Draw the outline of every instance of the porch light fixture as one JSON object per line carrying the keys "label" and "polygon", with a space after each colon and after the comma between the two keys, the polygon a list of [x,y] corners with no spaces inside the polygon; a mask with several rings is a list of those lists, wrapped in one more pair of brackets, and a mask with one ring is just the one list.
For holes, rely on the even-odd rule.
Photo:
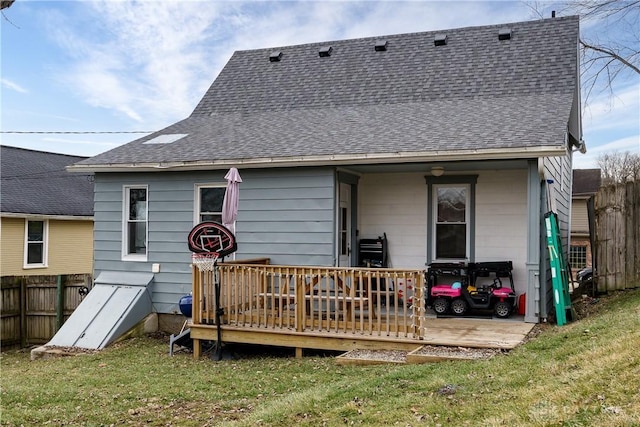
{"label": "porch light fixture", "polygon": [[322,57],[329,57],[331,54],[333,50],[332,46],[325,46],[319,49],[319,56]]}
{"label": "porch light fixture", "polygon": [[436,34],[434,38],[434,44],[435,46],[439,46],[446,45],[447,43],[447,35],[445,34]]}
{"label": "porch light fixture", "polygon": [[282,52],[280,51],[275,51],[270,54],[269,59],[270,62],[278,62],[281,60],[282,56]]}
{"label": "porch light fixture", "polygon": [[376,41],[374,48],[375,51],[385,51],[387,50],[388,42],[385,40],[380,40]]}
{"label": "porch light fixture", "polygon": [[512,35],[512,33],[511,29],[507,27],[502,27],[504,28],[499,29],[499,33],[498,36],[499,40],[510,40]]}
{"label": "porch light fixture", "polygon": [[444,173],[444,167],[439,166],[435,166],[431,168],[431,174],[435,177],[439,177],[443,175]]}

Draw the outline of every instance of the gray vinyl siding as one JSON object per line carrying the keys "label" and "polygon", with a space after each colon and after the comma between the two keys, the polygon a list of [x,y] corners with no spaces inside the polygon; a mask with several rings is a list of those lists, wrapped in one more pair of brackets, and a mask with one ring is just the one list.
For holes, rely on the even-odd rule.
{"label": "gray vinyl siding", "polygon": [[[552,179],[553,183],[546,183],[546,186],[552,186],[554,191],[547,191],[554,200],[547,203],[555,207],[555,211],[558,217],[558,222],[563,248],[563,252],[568,258],[570,230],[570,220],[571,202],[572,166],[571,155],[568,151],[566,156],[558,157],[552,157],[544,159],[545,171],[546,180]],[[541,243],[542,251],[541,256],[545,270],[544,275],[541,274],[541,281],[544,277],[544,282],[541,283],[541,299],[540,316],[543,320],[548,317],[554,308],[553,290],[551,280],[549,256],[546,244],[546,233],[544,225],[541,230]],[[543,204],[542,209],[542,213],[549,211]]]}
{"label": "gray vinyl siding", "polygon": [[589,236],[589,226],[587,205],[588,199],[575,199],[575,197],[572,201],[571,222],[571,234],[574,236]]}
{"label": "gray vinyl siding", "polygon": [[243,180],[240,192],[240,206],[237,225],[238,249],[237,258],[270,257],[273,264],[297,265],[335,265],[335,174],[332,168],[298,168],[282,170],[253,170],[241,172]]}
{"label": "gray vinyl siding", "polygon": [[[101,271],[151,272],[152,264],[160,264],[160,272],[155,274],[152,289],[152,300],[157,313],[176,313],[179,298],[191,291],[191,254],[187,247],[187,235],[194,225],[195,189],[197,184],[225,184],[225,171],[166,173],[97,173],[95,180],[95,204],[94,253],[96,278]],[[335,173],[330,168],[307,168],[302,169],[254,170],[240,171],[242,178],[236,233],[238,245],[237,259],[269,257],[274,264],[300,265],[334,265]],[[122,226],[123,186],[143,185],[148,187],[148,240],[147,261],[122,261]]]}

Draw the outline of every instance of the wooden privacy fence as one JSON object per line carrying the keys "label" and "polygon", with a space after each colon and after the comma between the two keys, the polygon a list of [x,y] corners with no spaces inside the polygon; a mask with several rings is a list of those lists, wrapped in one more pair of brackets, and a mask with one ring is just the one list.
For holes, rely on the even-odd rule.
{"label": "wooden privacy fence", "polygon": [[[220,312],[222,325],[257,330],[273,330],[292,333],[350,334],[418,339],[424,329],[423,321],[424,299],[421,294],[424,284],[424,271],[392,269],[288,266],[267,265],[221,264],[218,268],[220,285]],[[193,325],[214,325],[216,318],[215,292],[213,272],[201,272],[194,266],[193,307]]]}
{"label": "wooden privacy fence", "polygon": [[640,182],[627,182],[627,183],[601,187],[595,197],[595,236],[596,276],[598,292],[603,292],[640,287]]}
{"label": "wooden privacy fence", "polygon": [[92,275],[88,274],[75,274],[77,275],[41,276],[1,276],[1,346],[3,350],[10,348],[20,348],[48,342],[80,303],[83,297],[81,289],[91,287]]}

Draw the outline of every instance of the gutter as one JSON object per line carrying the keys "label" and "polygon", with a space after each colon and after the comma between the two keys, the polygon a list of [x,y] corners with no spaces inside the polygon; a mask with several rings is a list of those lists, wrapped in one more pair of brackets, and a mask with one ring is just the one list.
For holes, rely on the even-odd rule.
{"label": "gutter", "polygon": [[35,219],[63,220],[84,221],[94,221],[94,216],[83,216],[61,215],[40,214],[22,213],[5,212],[1,212],[0,215],[2,217],[12,218]]}
{"label": "gutter", "polygon": [[232,167],[240,167],[246,169],[275,168],[282,167],[359,165],[374,164],[420,163],[480,160],[531,159],[543,157],[552,157],[566,155],[566,148],[562,144],[555,147],[528,147],[509,150],[499,149],[414,152],[347,154],[312,156],[273,157],[241,159],[228,159],[196,161],[160,162],[94,164],[74,164],[66,167],[67,172],[95,173],[100,172],[156,172],[160,170],[173,171],[189,171],[225,169]]}

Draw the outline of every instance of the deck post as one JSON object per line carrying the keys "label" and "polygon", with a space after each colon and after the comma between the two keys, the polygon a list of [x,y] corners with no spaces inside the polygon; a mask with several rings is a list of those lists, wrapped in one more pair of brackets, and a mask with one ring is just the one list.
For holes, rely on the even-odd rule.
{"label": "deck post", "polygon": [[[296,332],[302,332],[304,328],[304,318],[306,309],[305,295],[305,291],[306,283],[297,276],[299,275],[295,275],[294,284],[295,282],[295,312]],[[296,349],[296,355],[298,350]]]}
{"label": "deck post", "polygon": [[[425,312],[426,314],[426,305],[425,303],[426,299],[424,295],[427,285],[424,275],[419,275],[416,285],[414,287],[413,313],[414,319],[414,333],[420,340],[424,340],[425,338],[427,326]],[[417,302],[417,308],[416,305],[416,300]]]}
{"label": "deck post", "polygon": [[193,358],[197,360],[198,359],[200,358],[201,354],[201,346],[200,339],[193,339]]}
{"label": "deck post", "polygon": [[[201,324],[203,307],[202,300],[202,289],[200,281],[201,274],[195,265],[192,265],[192,316],[191,323],[195,325]],[[193,339],[193,358],[198,359],[201,354],[201,347],[199,339]]]}
{"label": "deck post", "polygon": [[[299,280],[299,276],[296,274],[294,274],[295,298],[295,320],[296,324],[295,326],[297,332],[302,332],[304,328],[304,320],[306,308],[305,293],[306,282],[302,280]],[[295,347],[295,358],[303,358],[303,349],[300,347]]]}

